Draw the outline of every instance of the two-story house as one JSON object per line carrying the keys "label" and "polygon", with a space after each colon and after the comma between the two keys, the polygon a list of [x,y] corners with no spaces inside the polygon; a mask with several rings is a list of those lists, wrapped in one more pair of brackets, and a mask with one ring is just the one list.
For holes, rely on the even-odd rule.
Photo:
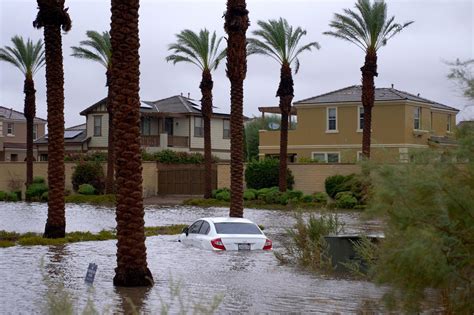
{"label": "two-story house", "polygon": [[[26,124],[26,119],[23,113],[7,108],[0,106],[0,161],[24,161],[26,157],[26,133],[27,129]],[[34,120],[33,139],[37,139],[45,135],[45,130],[46,120],[35,117]]]}
{"label": "two-story house", "polygon": [[[361,101],[362,86],[351,86],[345,88],[299,101],[294,103],[298,122],[296,130],[289,130],[288,139],[288,157],[295,162],[302,158],[315,160],[328,163],[354,163],[362,158],[362,132],[364,124],[364,111]],[[456,122],[457,109],[405,92],[393,88],[375,88],[375,102],[372,113],[371,157],[375,160],[389,162],[403,162],[409,160],[409,152],[414,149],[456,145],[452,135]],[[260,137],[259,150],[259,156],[274,156],[279,154],[279,131],[262,131],[258,132]],[[266,112],[265,107],[260,110]]]}
{"label": "two-story house", "polygon": [[[204,131],[203,120],[200,107],[191,99],[179,95],[155,101],[142,101],[140,109],[141,117],[141,142],[143,149],[149,152],[154,152],[169,149],[176,151],[197,152],[203,153],[204,147]],[[80,151],[84,150],[84,142],[87,147],[84,151],[106,151],[108,147],[108,115],[106,105],[106,97],[79,113],[86,117],[86,129],[84,133],[73,134],[81,141]],[[212,154],[223,160],[230,160],[230,114],[214,113],[211,120],[211,138]],[[73,141],[74,137],[69,140]]]}

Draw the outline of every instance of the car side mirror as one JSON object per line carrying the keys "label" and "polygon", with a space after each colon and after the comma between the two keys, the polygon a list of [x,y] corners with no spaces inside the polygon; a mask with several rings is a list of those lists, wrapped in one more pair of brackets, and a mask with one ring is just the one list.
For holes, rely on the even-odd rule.
{"label": "car side mirror", "polygon": [[187,237],[189,233],[189,229],[190,228],[186,227],[184,229],[183,227],[182,233],[185,233]]}

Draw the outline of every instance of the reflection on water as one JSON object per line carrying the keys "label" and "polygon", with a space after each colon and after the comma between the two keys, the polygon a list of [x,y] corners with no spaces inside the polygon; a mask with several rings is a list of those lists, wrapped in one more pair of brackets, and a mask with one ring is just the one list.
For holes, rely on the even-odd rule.
{"label": "reflection on water", "polygon": [[[78,313],[91,303],[101,312],[124,314],[132,313],[134,307],[141,313],[159,313],[163,305],[176,312],[183,308],[192,311],[195,304],[211,305],[215,296],[224,296],[217,313],[320,313],[356,313],[362,302],[380,299],[383,292],[371,283],[327,277],[304,272],[293,267],[281,266],[271,252],[222,252],[218,253],[185,247],[176,241],[176,236],[156,236],[147,238],[148,263],[156,282],[154,288],[115,288],[112,284],[116,262],[116,240],[77,243],[58,246],[13,247],[0,249],[0,278],[4,284],[0,288],[0,313],[43,313],[46,296],[60,284],[64,284],[64,289],[71,297]],[[45,204],[2,203],[0,207],[0,230],[42,232],[48,211]],[[113,228],[115,224],[115,212],[110,208],[76,205],[67,205],[67,231],[86,230],[96,231]],[[189,223],[200,217],[211,216],[226,216],[228,210],[223,208],[172,207],[162,208],[146,207],[145,221],[147,226]],[[295,221],[291,213],[279,211],[259,210],[245,210],[246,217],[265,227],[265,233],[274,240],[274,247],[277,251],[286,229],[291,228]],[[362,224],[357,213],[344,213],[339,217],[346,225],[346,232],[380,232],[380,223],[374,221]],[[98,267],[93,287],[83,283],[88,264],[92,262],[96,263]]]}

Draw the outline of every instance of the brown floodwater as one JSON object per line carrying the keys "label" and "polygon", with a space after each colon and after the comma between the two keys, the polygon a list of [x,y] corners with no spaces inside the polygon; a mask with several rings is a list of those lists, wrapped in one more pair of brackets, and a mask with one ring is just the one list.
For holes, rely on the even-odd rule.
{"label": "brown floodwater", "polygon": [[[141,313],[159,313],[167,307],[170,313],[186,310],[192,313],[196,305],[210,306],[214,298],[222,299],[216,313],[264,313],[355,313],[362,308],[369,312],[372,304],[380,299],[384,290],[371,283],[367,282],[309,273],[292,266],[281,265],[272,252],[214,252],[185,247],[177,241],[177,236],[154,236],[146,240],[149,267],[155,279],[155,286],[147,289],[131,289],[115,288],[112,284],[116,262],[116,241],[86,242],[55,246],[39,246],[0,248],[0,314],[45,314],[53,303],[47,300],[72,300],[76,313],[81,313],[89,302],[101,313],[129,313],[134,306]],[[38,203],[0,203],[0,230],[23,232],[42,232],[47,214],[47,205]],[[67,231],[96,231],[115,228],[115,214],[113,208],[66,204]],[[147,206],[145,213],[145,225],[150,226],[191,223],[197,218],[209,216],[227,216],[228,208],[205,208],[181,206],[167,207]],[[292,212],[245,209],[245,217],[264,226],[266,235],[274,241],[274,250],[279,251],[287,229],[292,227],[295,221]],[[338,214],[346,233],[380,233],[382,229],[379,221],[362,221],[357,212],[346,212]],[[92,262],[98,265],[94,285],[88,286],[84,282],[87,265]],[[68,299],[62,297],[66,292]]]}

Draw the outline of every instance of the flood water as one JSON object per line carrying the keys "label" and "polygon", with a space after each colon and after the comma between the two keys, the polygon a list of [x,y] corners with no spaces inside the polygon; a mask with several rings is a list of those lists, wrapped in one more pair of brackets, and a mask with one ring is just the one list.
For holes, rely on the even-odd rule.
{"label": "flood water", "polygon": [[[92,302],[100,313],[131,313],[130,300],[140,313],[151,314],[160,313],[165,306],[170,307],[170,313],[188,309],[192,314],[193,306],[198,304],[210,306],[214,297],[223,299],[217,310],[218,314],[237,313],[263,314],[284,313],[356,313],[365,304],[379,300],[384,291],[371,283],[308,273],[295,267],[280,265],[272,252],[214,252],[185,247],[176,241],[178,236],[154,236],[146,240],[149,267],[155,279],[155,287],[148,289],[127,289],[115,288],[112,284],[116,262],[116,241],[86,242],[55,246],[41,246],[0,248],[0,314],[21,314],[47,313],[48,297],[56,296],[60,298],[62,293],[67,292],[74,303],[76,313],[81,313],[88,302]],[[23,232],[43,232],[48,207],[44,204],[32,203],[0,203],[0,230]],[[66,204],[67,231],[96,231],[115,228],[115,214],[113,208]],[[179,206],[173,207],[159,207],[147,206],[145,212],[145,225],[150,226],[178,224],[188,224],[201,217],[228,215],[228,208],[206,208]],[[291,228],[295,221],[292,213],[274,210],[259,210],[245,209],[245,217],[265,227],[265,234],[274,241],[274,251],[282,250],[280,242],[285,236],[286,229]],[[376,221],[362,222],[357,212],[340,213],[339,218],[345,225],[345,233],[381,233],[381,224]],[[89,287],[83,281],[89,262],[97,263],[98,269],[93,286]],[[180,287],[180,293],[171,293],[171,288]],[[58,290],[58,285],[65,285],[63,290]],[[364,310],[370,311],[370,306],[365,305]]]}

